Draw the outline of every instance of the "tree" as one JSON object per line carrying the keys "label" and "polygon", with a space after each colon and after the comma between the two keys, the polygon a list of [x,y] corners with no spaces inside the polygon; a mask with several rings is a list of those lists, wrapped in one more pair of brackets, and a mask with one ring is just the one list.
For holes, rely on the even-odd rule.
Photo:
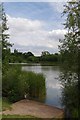
{"label": "tree", "polygon": [[18,51],[19,50],[14,49],[14,54],[17,55]]}
{"label": "tree", "polygon": [[[64,65],[62,66],[66,69],[63,72],[62,76],[61,74],[61,79],[63,87],[64,87],[63,92],[63,102],[70,116],[68,117],[79,117],[79,112],[80,108],[79,103],[80,99],[79,95],[80,97],[80,2],[68,2],[66,6],[65,4],[65,8],[63,14],[64,16],[66,13],[67,17],[65,25],[64,23],[66,29],[68,30],[67,34],[66,34],[64,39],[59,41],[62,43],[60,47],[59,45],[61,55],[62,55],[64,61]],[[70,89],[71,87],[72,91]],[[74,93],[72,92],[73,90],[74,92]]]}
{"label": "tree", "polygon": [[28,52],[26,53],[27,57],[34,56],[32,52]]}
{"label": "tree", "polygon": [[4,10],[3,3],[0,4],[0,8],[1,22],[1,26],[0,31],[1,29],[0,37],[1,35],[2,49],[2,59],[3,67],[4,69],[4,64],[5,64],[9,61],[10,53],[10,47],[12,47],[12,45],[8,42],[9,36],[9,34],[7,32],[9,28],[7,26],[7,20],[6,15]]}
{"label": "tree", "polygon": [[[1,46],[2,51],[1,49],[2,53],[2,89],[5,89],[3,88],[5,80],[3,79],[6,74],[6,70],[7,71],[9,66],[8,63],[10,55],[10,48],[12,45],[7,41],[9,38],[9,34],[7,34],[7,30],[9,29],[7,26],[7,21],[5,12],[3,7],[3,3],[1,3],[0,6],[0,21],[1,19],[0,24],[1,22],[0,29],[0,41],[2,48]],[[1,91],[3,92],[3,90]],[[3,94],[4,93],[2,93],[2,94]]]}
{"label": "tree", "polygon": [[47,51],[43,51],[41,55],[42,56],[50,55],[51,54]]}

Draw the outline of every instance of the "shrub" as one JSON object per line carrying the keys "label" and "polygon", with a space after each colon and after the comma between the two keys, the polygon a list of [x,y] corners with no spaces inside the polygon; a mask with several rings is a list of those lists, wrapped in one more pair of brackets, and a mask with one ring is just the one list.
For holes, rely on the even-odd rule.
{"label": "shrub", "polygon": [[18,67],[14,66],[16,67],[10,66],[12,67],[9,67],[7,71],[6,70],[4,76],[3,74],[3,78],[2,91],[3,97],[8,97],[8,99],[12,102],[13,102],[23,99],[25,94],[27,94],[29,98],[33,98],[39,100],[43,99],[45,95],[45,79],[43,75],[44,74],[39,74],[31,72],[21,71],[21,69],[18,65]]}

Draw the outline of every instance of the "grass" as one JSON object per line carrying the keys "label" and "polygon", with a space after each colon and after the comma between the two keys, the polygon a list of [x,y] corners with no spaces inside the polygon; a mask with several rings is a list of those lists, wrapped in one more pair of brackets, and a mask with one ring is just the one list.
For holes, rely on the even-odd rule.
{"label": "grass", "polygon": [[0,97],[0,113],[2,110],[2,99]]}
{"label": "grass", "polygon": [[[3,115],[2,118],[2,120],[9,120],[7,119],[12,120],[18,120],[16,119],[21,120],[32,120],[30,119],[35,120],[44,120],[42,118],[34,117],[36,116],[26,115]],[[50,120],[51,120],[51,119],[50,118]]]}
{"label": "grass", "polygon": [[[2,99],[0,97],[0,113],[2,110]],[[0,120],[2,119],[2,114],[0,114]]]}
{"label": "grass", "polygon": [[3,98],[2,101],[2,111],[7,110],[7,109],[11,110],[11,103],[5,98]]}
{"label": "grass", "polygon": [[5,115],[3,114],[2,118],[36,118],[36,117],[28,115]]}
{"label": "grass", "polygon": [[[18,119],[18,120],[44,120],[44,118],[38,118],[39,117],[31,116],[31,115],[4,115],[2,116],[2,120],[8,120],[9,119],[9,120],[17,120]],[[55,118],[45,118],[46,120],[57,120]],[[58,120],[58,119],[57,119]],[[59,120],[60,120],[60,119]],[[61,119],[62,120],[62,119]]]}

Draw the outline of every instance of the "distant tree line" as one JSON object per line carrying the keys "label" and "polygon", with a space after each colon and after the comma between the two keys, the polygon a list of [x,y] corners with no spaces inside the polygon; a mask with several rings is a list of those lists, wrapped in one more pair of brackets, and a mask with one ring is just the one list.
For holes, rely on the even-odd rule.
{"label": "distant tree line", "polygon": [[28,52],[22,53],[24,52],[19,52],[19,51],[15,49],[13,53],[11,53],[10,49],[8,49],[5,54],[8,54],[9,58],[8,56],[9,59],[5,58],[7,59],[9,63],[20,63],[33,62],[33,63],[36,62],[34,63],[45,62],[60,62],[61,61],[61,57],[59,53],[50,54],[48,51],[43,51],[41,55],[42,56],[36,56],[31,52],[30,51]]}

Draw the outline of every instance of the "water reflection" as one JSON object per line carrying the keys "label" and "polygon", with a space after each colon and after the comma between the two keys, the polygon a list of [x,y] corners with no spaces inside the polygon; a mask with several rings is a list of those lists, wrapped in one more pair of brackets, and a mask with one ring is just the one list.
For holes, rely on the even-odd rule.
{"label": "water reflection", "polygon": [[60,70],[58,66],[42,66],[38,65],[40,66],[36,65],[38,66],[24,66],[23,65],[22,70],[28,71],[32,71],[36,73],[43,73],[46,79],[46,97],[45,102],[46,104],[54,106],[59,107],[61,108],[60,99],[61,95],[60,84],[57,78],[59,77]]}

